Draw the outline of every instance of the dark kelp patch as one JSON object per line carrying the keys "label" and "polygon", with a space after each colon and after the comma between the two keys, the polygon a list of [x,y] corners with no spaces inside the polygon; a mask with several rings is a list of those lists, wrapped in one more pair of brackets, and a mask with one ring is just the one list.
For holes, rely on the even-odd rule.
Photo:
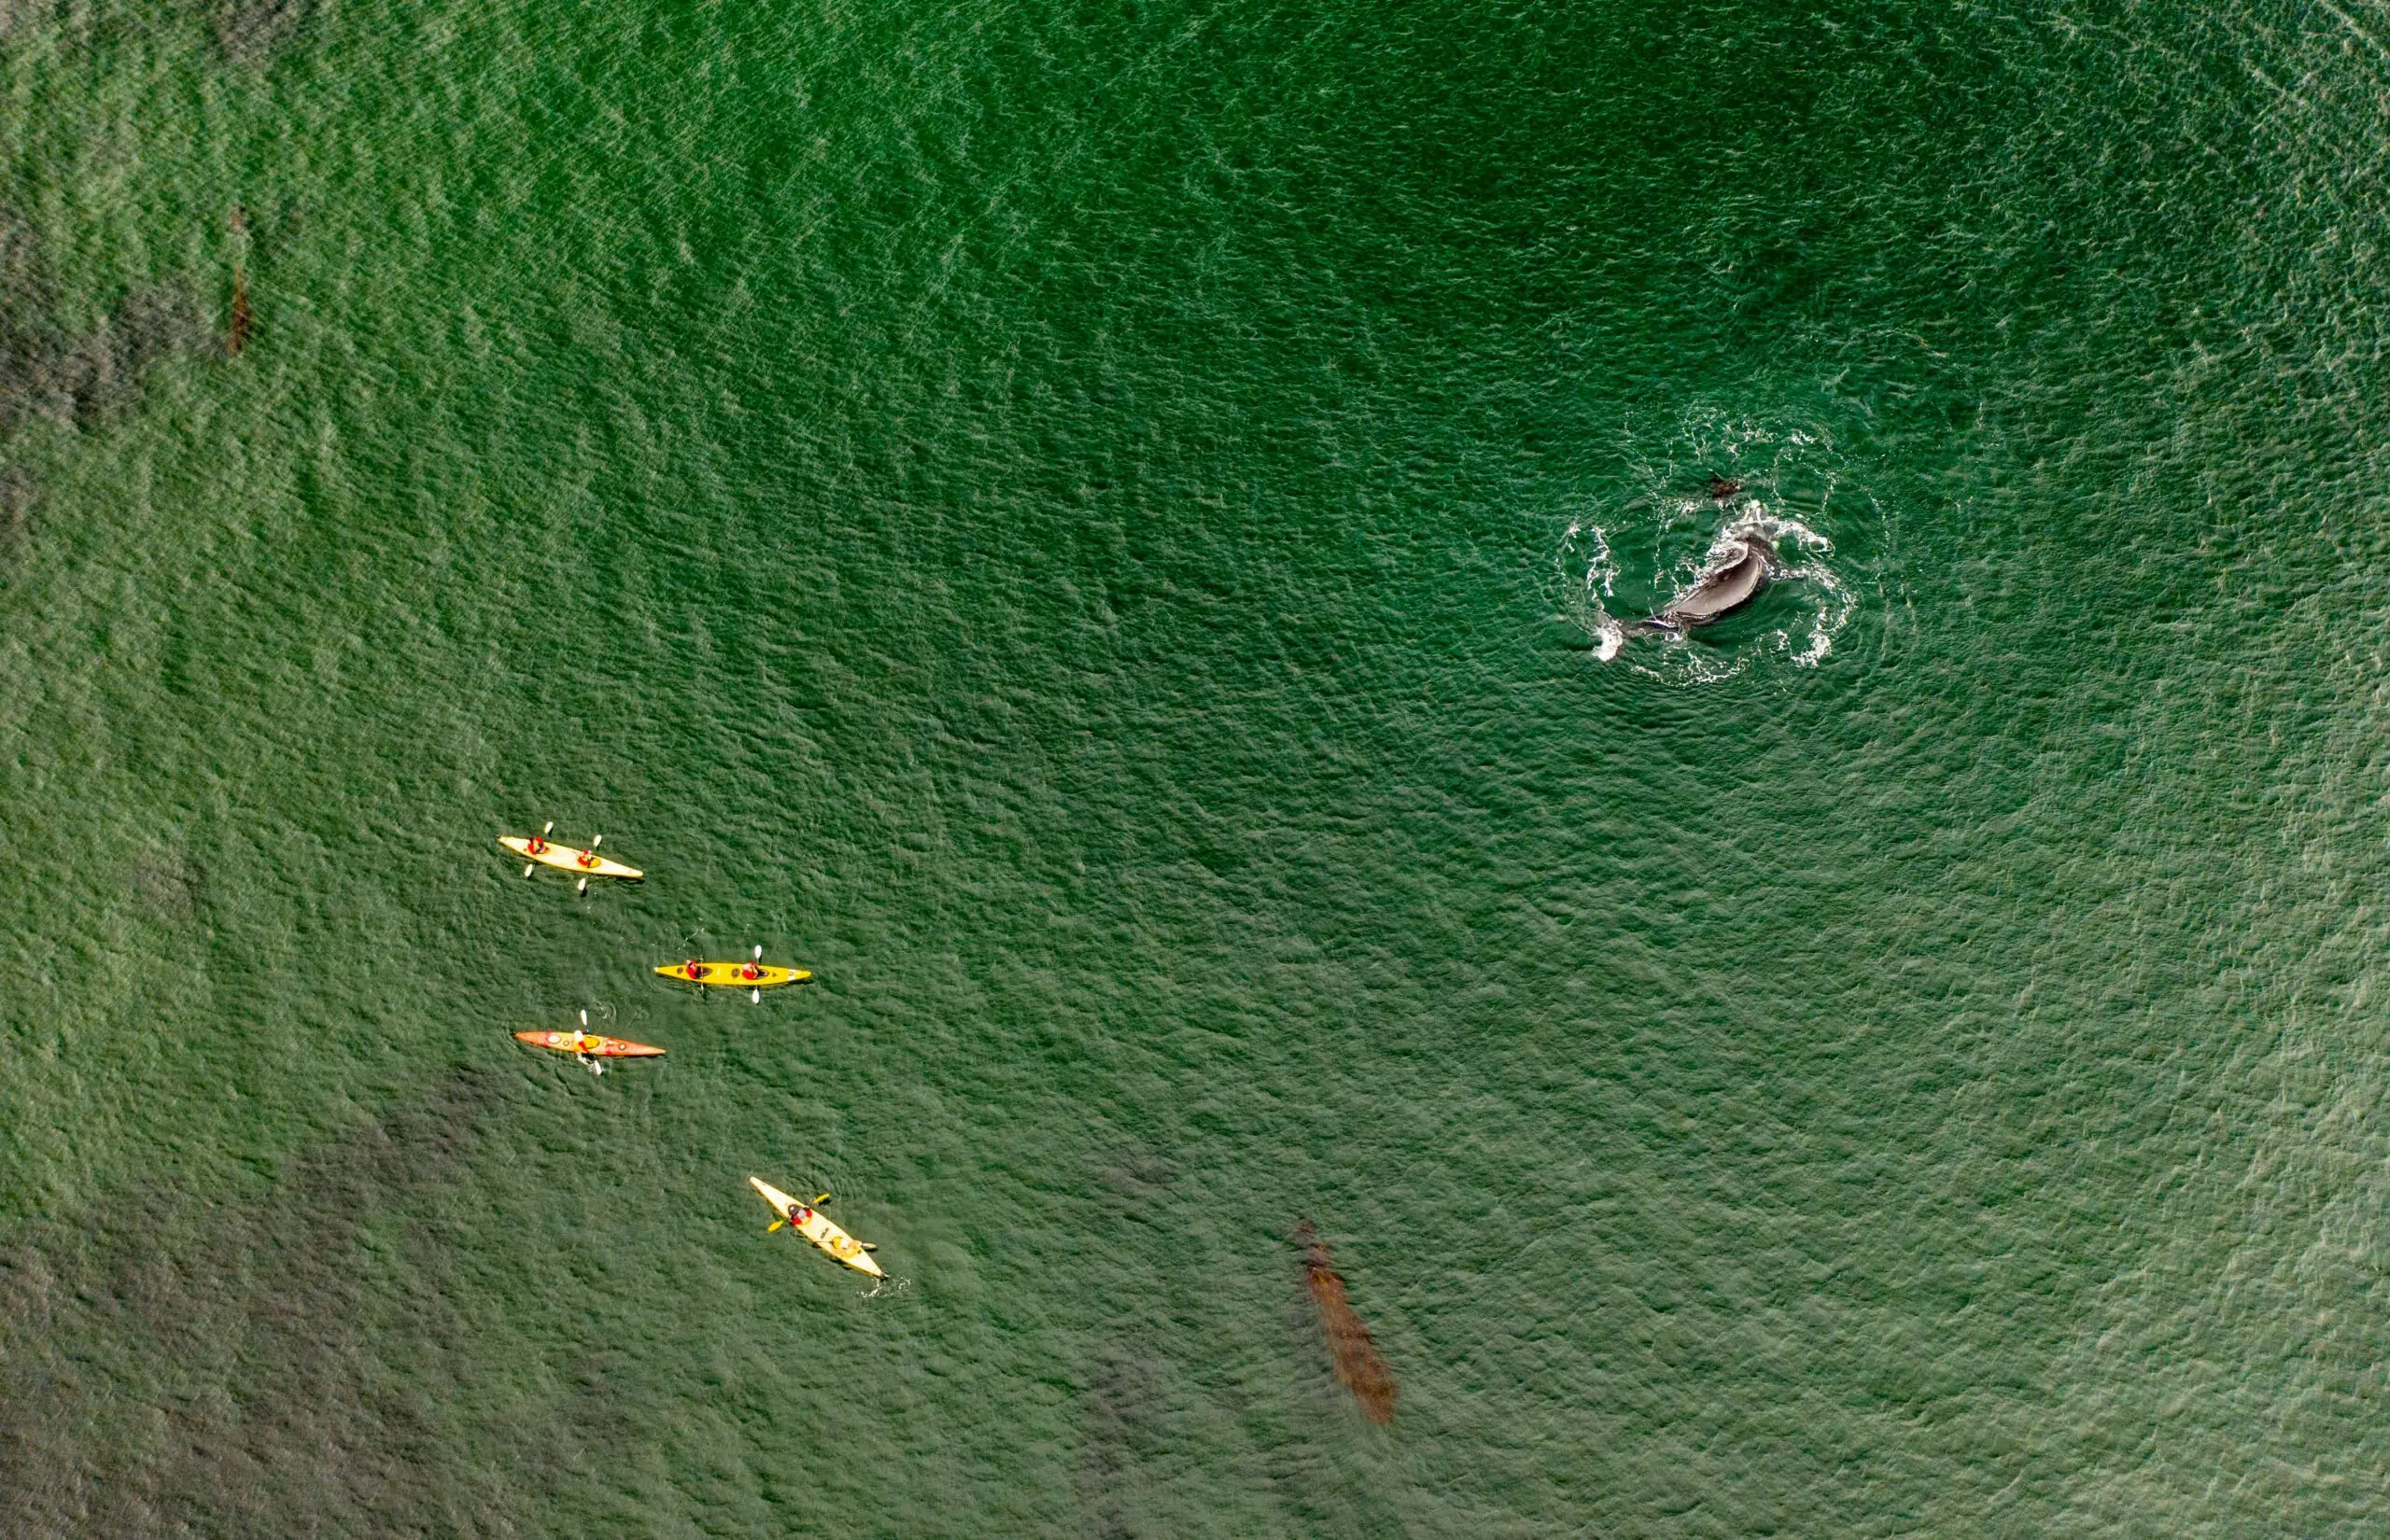
{"label": "dark kelp patch", "polygon": [[35,489],[31,481],[17,469],[0,468],[0,555],[11,552],[21,544],[31,527],[35,500]]}
{"label": "dark kelp patch", "polygon": [[163,357],[207,351],[212,329],[197,295],[186,287],[160,284],[127,296],[100,326],[82,335],[71,335],[60,321],[61,291],[29,227],[12,211],[0,206],[0,441],[37,420],[92,427],[134,403],[145,370]]}
{"label": "dark kelp patch", "polygon": [[[0,203],[0,449],[34,424],[95,428],[137,404],[149,366],[174,356],[198,356],[212,352],[214,328],[195,289],[172,284],[148,287],[129,296],[98,327],[77,336],[63,323],[63,291],[42,255],[35,232],[15,211]],[[21,545],[31,528],[39,485],[22,466],[0,467],[0,556]]]}
{"label": "dark kelp patch", "polygon": [[1300,1220],[1293,1235],[1297,1244],[1304,1248],[1303,1266],[1307,1286],[1316,1307],[1338,1379],[1353,1393],[1366,1418],[1382,1425],[1391,1421],[1399,1391],[1387,1366],[1378,1353],[1368,1330],[1349,1303],[1343,1281],[1331,1266],[1329,1253],[1309,1220]]}
{"label": "dark kelp patch", "polygon": [[[152,1192],[93,1213],[83,1224],[35,1226],[0,1255],[0,1498],[17,1535],[504,1533],[503,1493],[457,1481],[441,1437],[455,1382],[445,1354],[467,1337],[446,1250],[413,1212],[463,1178],[496,1092],[484,1075],[459,1069],[435,1084],[429,1096],[297,1160],[274,1191],[253,1205],[221,1205],[202,1193]],[[408,1309],[395,1319],[386,1309],[394,1274]]]}
{"label": "dark kelp patch", "polygon": [[38,414],[53,395],[49,385],[60,349],[54,318],[58,304],[58,287],[43,258],[35,233],[13,209],[0,203],[0,439],[4,439],[27,417]]}
{"label": "dark kelp patch", "polygon": [[206,886],[203,871],[185,854],[154,850],[136,859],[133,886],[152,917],[166,924],[185,921],[196,916],[205,902]]}
{"label": "dark kelp patch", "polygon": [[312,7],[308,0],[221,0],[215,16],[215,35],[225,59],[236,64],[252,65],[264,63],[289,43],[308,19]]}
{"label": "dark kelp patch", "polygon": [[1149,1531],[1140,1522],[1133,1497],[1147,1465],[1162,1458],[1167,1449],[1170,1403],[1149,1351],[1125,1339],[1110,1344],[1093,1363],[1084,1407],[1086,1441],[1076,1482],[1090,1534],[1096,1540],[1141,1540]]}
{"label": "dark kelp patch", "polygon": [[185,287],[160,286],[135,292],[119,305],[108,320],[66,353],[57,385],[72,400],[75,422],[83,427],[98,426],[126,410],[137,400],[143,371],[155,361],[176,355],[195,355],[210,350],[212,329],[197,296]]}

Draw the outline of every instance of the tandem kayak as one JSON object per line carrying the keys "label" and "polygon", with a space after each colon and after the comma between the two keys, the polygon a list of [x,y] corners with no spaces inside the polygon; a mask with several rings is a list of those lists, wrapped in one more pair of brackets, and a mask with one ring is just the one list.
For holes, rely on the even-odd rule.
{"label": "tandem kayak", "polygon": [[852,1268],[878,1278],[886,1276],[864,1245],[817,1211],[757,1178],[750,1177],[751,1184],[782,1221],[832,1257]]}
{"label": "tandem kayak", "polygon": [[762,964],[758,961],[709,961],[690,959],[682,963],[657,966],[654,971],[657,975],[710,987],[758,989],[810,980],[810,971]]}
{"label": "tandem kayak", "polygon": [[555,1051],[598,1057],[664,1057],[666,1049],[575,1029],[555,1031],[520,1031],[513,1034],[517,1041]]}
{"label": "tandem kayak", "polygon": [[557,844],[540,836],[499,836],[498,844],[519,857],[563,871],[588,876],[602,876],[628,880],[643,879],[643,871],[596,854],[595,849],[578,849]]}

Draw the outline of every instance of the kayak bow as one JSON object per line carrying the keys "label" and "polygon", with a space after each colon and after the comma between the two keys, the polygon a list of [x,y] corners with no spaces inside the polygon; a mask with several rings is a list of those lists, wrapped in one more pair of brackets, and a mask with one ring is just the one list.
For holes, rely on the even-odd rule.
{"label": "kayak bow", "polygon": [[751,1184],[784,1222],[833,1258],[852,1268],[878,1278],[886,1276],[863,1245],[817,1211],[757,1178],[750,1177]]}

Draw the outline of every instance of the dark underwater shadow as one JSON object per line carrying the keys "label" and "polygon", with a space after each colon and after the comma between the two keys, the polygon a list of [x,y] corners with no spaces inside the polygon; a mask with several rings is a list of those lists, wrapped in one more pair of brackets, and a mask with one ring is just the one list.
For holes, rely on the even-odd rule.
{"label": "dark underwater shadow", "polygon": [[429,1096],[298,1160],[272,1192],[252,1205],[226,1205],[189,1191],[120,1197],[76,1225],[35,1225],[0,1255],[0,1497],[15,1536],[269,1535],[505,1533],[508,1503],[490,1477],[466,1481],[442,1454],[445,1403],[464,1377],[450,1375],[446,1353],[469,1336],[454,1304],[448,1251],[435,1225],[404,1218],[411,1206],[461,1179],[496,1095],[487,1076],[460,1069],[437,1081]]}

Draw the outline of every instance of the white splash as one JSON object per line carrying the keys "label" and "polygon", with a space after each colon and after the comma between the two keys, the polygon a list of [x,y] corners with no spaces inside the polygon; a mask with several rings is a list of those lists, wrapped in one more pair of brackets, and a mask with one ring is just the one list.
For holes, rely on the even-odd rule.
{"label": "white splash", "polygon": [[[1614,542],[1611,530],[1582,519],[1568,526],[1560,557],[1570,588],[1568,609],[1592,638],[1595,660],[1607,664],[1624,657],[1639,672],[1676,682],[1708,683],[1735,677],[1760,656],[1778,655],[1794,666],[1814,667],[1825,659],[1856,609],[1854,596],[1833,568],[1834,542],[1821,531],[1747,495],[1722,504],[1705,495],[1655,499],[1621,511],[1631,520],[1639,512],[1648,527],[1618,531],[1628,539]],[[1765,539],[1777,550],[1778,567],[1756,610],[1782,620],[1774,628],[1726,646],[1685,633],[1657,632],[1630,638],[1630,625],[1684,595],[1714,569],[1741,556],[1750,537]],[[1619,544],[1650,548],[1649,605],[1628,607],[1624,617],[1612,611],[1622,581],[1629,578],[1619,553]]]}

